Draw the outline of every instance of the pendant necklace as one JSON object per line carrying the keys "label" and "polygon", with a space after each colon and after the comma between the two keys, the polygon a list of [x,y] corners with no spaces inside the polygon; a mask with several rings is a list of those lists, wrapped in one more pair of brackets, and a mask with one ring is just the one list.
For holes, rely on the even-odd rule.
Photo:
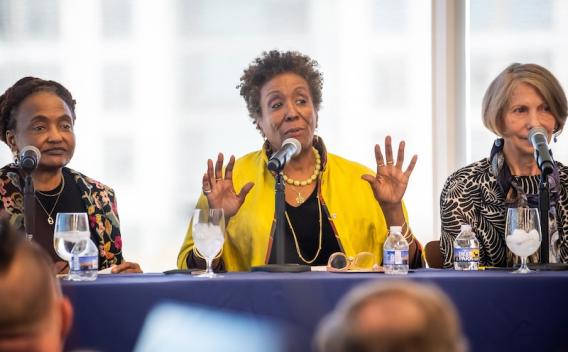
{"label": "pendant necklace", "polygon": [[306,199],[296,187],[304,187],[309,185],[315,181],[318,177],[321,171],[321,158],[319,153],[316,148],[312,148],[315,158],[316,162],[313,173],[308,179],[301,181],[290,178],[282,172],[283,177],[285,182],[292,187],[292,188],[297,195],[295,198],[296,203],[300,205],[304,203]]}
{"label": "pendant necklace", "polygon": [[56,196],[57,197],[55,201],[53,206],[49,212],[47,210],[40,200],[37,196],[35,197],[38,203],[46,214],[47,216],[47,221],[49,225],[53,225],[54,224],[54,220],[52,216],[53,213],[57,205],[64,188],[65,184],[65,181],[63,175],[62,177],[62,181],[61,188],[57,193],[53,194],[47,194],[40,191],[36,191],[36,193],[38,193],[44,196],[52,197]]}
{"label": "pendant necklace", "polygon": [[301,193],[300,191],[295,188],[296,187],[291,186],[294,192],[298,194],[297,195],[295,198],[296,203],[299,205],[303,204],[304,203],[306,199],[305,198]]}

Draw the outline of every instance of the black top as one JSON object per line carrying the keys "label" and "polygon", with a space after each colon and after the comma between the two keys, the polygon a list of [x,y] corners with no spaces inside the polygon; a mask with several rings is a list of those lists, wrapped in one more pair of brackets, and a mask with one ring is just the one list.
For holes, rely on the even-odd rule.
{"label": "black top", "polygon": [[[315,266],[322,265],[326,265],[329,257],[332,253],[341,251],[338,243],[324,208],[320,203],[318,206],[318,185],[304,203],[297,207],[286,204],[286,212],[290,221],[286,220],[285,262],[289,264],[308,264],[298,256],[298,249],[305,260],[311,261],[316,254],[318,249],[320,232],[319,217],[319,207],[321,207],[322,225],[322,247],[317,257],[313,263],[309,264]],[[274,263],[275,249],[272,247],[269,263]],[[299,247],[297,250],[290,224],[293,228],[298,242]]]}
{"label": "black top", "polygon": [[[33,235],[33,240],[40,244],[50,255],[54,261],[59,261],[63,260],[55,253],[53,242],[54,227],[57,214],[58,213],[86,212],[85,205],[81,198],[81,194],[76,182],[73,179],[71,174],[65,169],[63,169],[64,185],[61,183],[54,189],[50,191],[35,192],[36,201],[35,204],[35,232]],[[50,212],[54,222],[51,226],[48,222],[48,212]],[[57,193],[60,191],[62,186],[64,186],[63,190],[58,199]],[[91,237],[93,237],[93,231],[91,231]]]}

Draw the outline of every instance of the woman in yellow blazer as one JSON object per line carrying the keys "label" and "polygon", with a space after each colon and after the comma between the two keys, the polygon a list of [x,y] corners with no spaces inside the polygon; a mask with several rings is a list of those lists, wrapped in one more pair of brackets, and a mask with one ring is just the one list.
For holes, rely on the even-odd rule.
{"label": "woman in yellow blazer", "polygon": [[[253,61],[241,78],[240,91],[247,104],[251,118],[265,140],[262,149],[248,154],[237,160],[232,155],[223,173],[224,156],[220,153],[215,164],[210,159],[202,181],[203,193],[198,202],[197,208],[224,208],[226,227],[226,239],[220,259],[213,265],[231,271],[247,271],[253,266],[273,263],[272,239],[274,234],[275,204],[275,174],[267,169],[269,157],[282,146],[282,142],[288,138],[295,138],[301,143],[301,152],[287,163],[282,171],[285,182],[287,248],[285,252],[285,262],[312,265],[325,265],[332,253],[340,251],[351,257],[364,250],[373,253],[378,264],[382,259],[382,247],[390,226],[403,226],[402,232],[411,244],[409,254],[411,267],[420,266],[420,246],[411,233],[402,199],[417,158],[413,157],[406,170],[402,170],[404,159],[404,142],[400,142],[396,160],[393,155],[390,137],[386,136],[384,157],[380,146],[375,146],[377,165],[376,174],[364,166],[327,152],[322,140],[314,134],[318,121],[318,113],[321,102],[322,77],[314,60],[297,52],[270,51]],[[204,267],[204,263],[195,250],[190,225],[178,257],[178,268]]]}

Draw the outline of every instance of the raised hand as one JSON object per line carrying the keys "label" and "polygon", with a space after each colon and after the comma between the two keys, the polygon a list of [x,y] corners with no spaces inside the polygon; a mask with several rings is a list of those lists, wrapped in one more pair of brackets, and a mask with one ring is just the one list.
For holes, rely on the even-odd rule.
{"label": "raised hand", "polygon": [[226,168],[224,178],[222,174],[223,170],[224,157],[222,153],[219,153],[214,169],[213,162],[210,158],[207,163],[208,164],[207,171],[203,176],[202,183],[202,188],[203,192],[207,198],[210,208],[220,208],[224,209],[225,221],[236,214],[244,201],[248,193],[255,184],[251,182],[244,185],[238,194],[235,191],[232,178],[232,173],[235,161],[234,156],[231,156]]}
{"label": "raised hand", "polygon": [[385,137],[385,147],[386,163],[379,145],[375,145],[375,154],[377,165],[376,175],[374,176],[368,174],[361,177],[370,183],[375,197],[382,208],[389,208],[400,207],[402,199],[407,187],[409,178],[413,170],[417,160],[417,155],[413,156],[406,170],[402,170],[404,159],[405,142],[401,141],[399,145],[396,162],[394,164],[391,140],[391,136]]}

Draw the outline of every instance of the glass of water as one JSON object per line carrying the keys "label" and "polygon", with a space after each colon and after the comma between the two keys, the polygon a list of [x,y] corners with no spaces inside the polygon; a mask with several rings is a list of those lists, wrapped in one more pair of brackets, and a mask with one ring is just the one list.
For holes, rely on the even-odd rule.
{"label": "glass of water", "polygon": [[519,208],[509,208],[507,215],[505,233],[505,238],[507,246],[513,253],[521,258],[521,267],[513,273],[527,273],[531,272],[527,265],[527,257],[533,254],[540,247],[541,239],[541,233],[538,209],[532,208],[521,207]]}
{"label": "glass of water", "polygon": [[54,229],[54,248],[59,257],[68,262],[69,262],[70,274],[65,278],[68,280],[77,280],[72,271],[73,265],[72,261],[73,257],[77,257],[86,250],[88,243],[90,240],[90,233],[87,214],[85,213],[57,213]]}
{"label": "glass of water", "polygon": [[194,243],[199,255],[205,259],[206,263],[206,272],[197,276],[210,278],[219,277],[219,275],[215,274],[212,269],[212,261],[221,250],[224,242],[225,224],[223,209],[196,209],[193,216],[192,227],[192,232]]}

